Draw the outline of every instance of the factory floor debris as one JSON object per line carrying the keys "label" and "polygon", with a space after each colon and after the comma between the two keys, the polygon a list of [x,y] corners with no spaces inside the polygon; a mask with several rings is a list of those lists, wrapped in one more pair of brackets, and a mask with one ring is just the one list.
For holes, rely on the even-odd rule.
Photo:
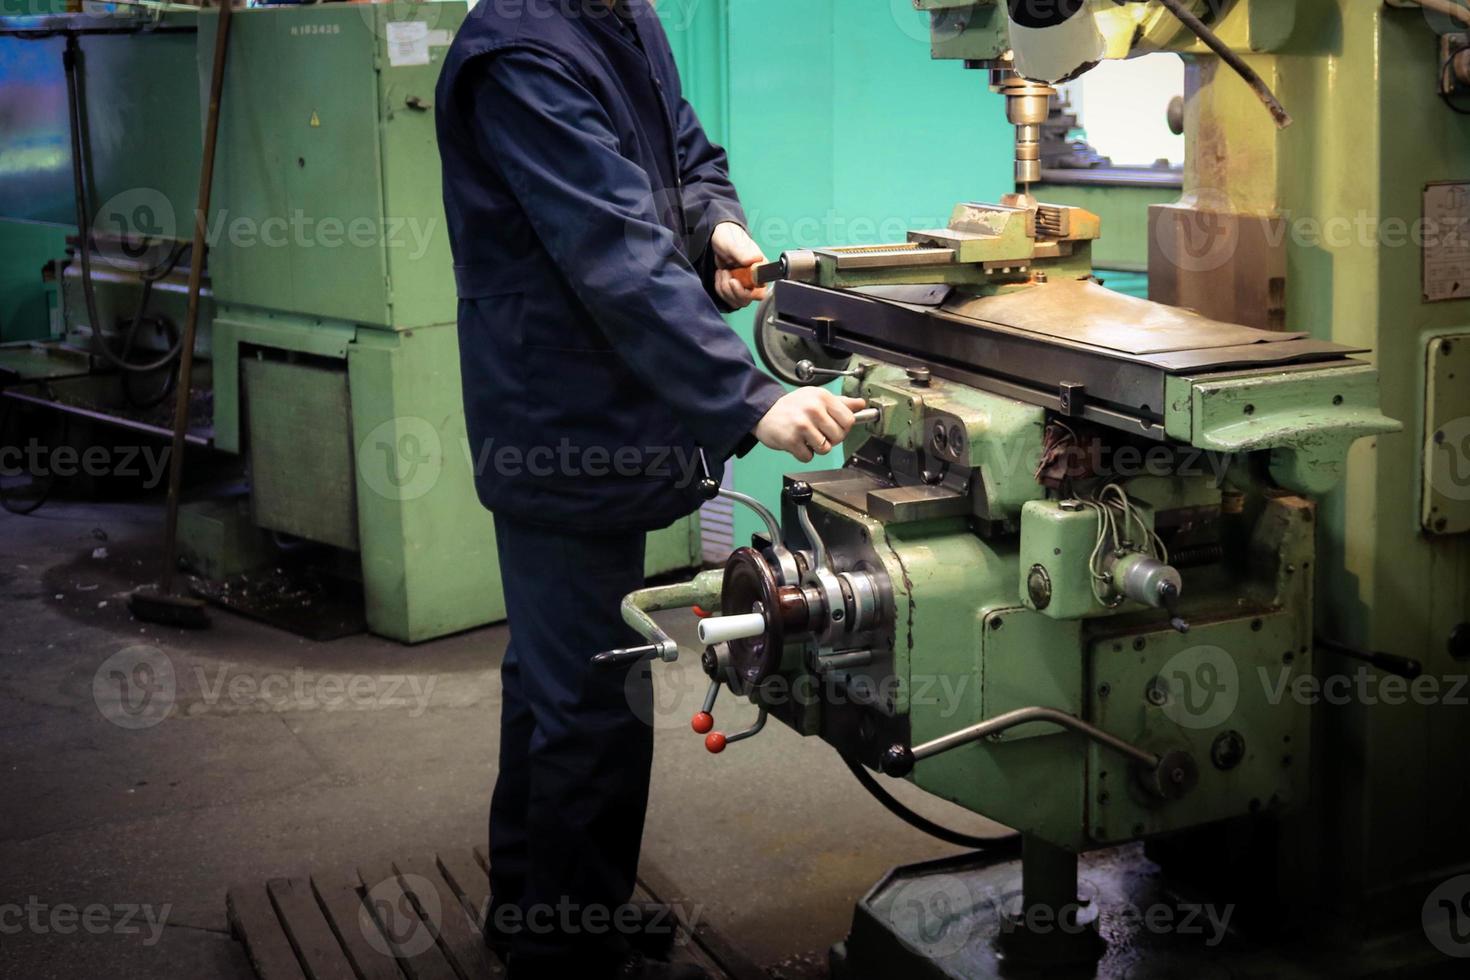
{"label": "factory floor debris", "polygon": [[[499,688],[496,669],[508,635],[502,625],[411,648],[365,635],[318,644],[221,611],[208,635],[157,629],[129,619],[126,592],[151,580],[161,511],[150,501],[100,506],[57,499],[29,518],[0,513],[0,752],[8,787],[0,802],[1,975],[34,979],[90,977],[253,977],[244,949],[231,934],[225,893],[237,883],[308,878],[315,870],[377,867],[408,856],[483,844],[489,790],[495,774]],[[824,977],[828,947],[846,936],[855,902],[893,865],[957,853],[892,818],[836,764],[829,747],[776,726],[714,758],[688,726],[706,685],[697,663],[690,657],[659,673],[657,759],[644,851],[647,866],[665,877],[657,892],[698,928],[702,923],[774,977]],[[993,825],[900,785],[895,790],[913,808],[971,834],[997,833]],[[755,719],[755,708],[725,705],[731,727]],[[692,616],[667,620],[681,641],[693,636]]]}

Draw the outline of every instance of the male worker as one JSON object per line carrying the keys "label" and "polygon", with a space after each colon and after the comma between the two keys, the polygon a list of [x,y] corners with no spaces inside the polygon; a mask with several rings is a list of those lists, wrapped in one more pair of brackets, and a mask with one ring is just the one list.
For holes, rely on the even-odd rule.
{"label": "male worker", "polygon": [[652,759],[651,684],[647,667],[593,673],[588,660],[596,651],[638,643],[619,619],[620,599],[643,583],[645,532],[666,526],[700,506],[700,480],[721,477],[724,460],[760,442],[806,461],[842,442],[863,403],[811,387],[789,394],[761,372],[716,308],[740,309],[756,298],[730,271],[764,260],[745,228],[723,151],[709,141],[684,97],[667,40],[647,0],[478,0],[448,53],[435,98],[446,208],[456,264],[463,387],[480,499],[493,511],[512,641],[504,659],[500,767],[490,814],[491,902],[485,938],[508,959],[510,976],[684,977],[644,954],[655,939],[630,901],[635,882]]}

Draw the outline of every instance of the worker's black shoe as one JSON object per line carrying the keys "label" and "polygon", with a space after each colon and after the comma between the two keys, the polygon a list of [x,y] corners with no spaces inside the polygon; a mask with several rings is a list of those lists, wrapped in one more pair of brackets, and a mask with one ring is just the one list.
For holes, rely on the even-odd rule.
{"label": "worker's black shoe", "polygon": [[[632,923],[632,929],[623,936],[632,950],[642,955],[659,959],[666,958],[672,949],[678,929],[677,917],[670,906],[658,903],[630,903],[625,907],[635,910],[637,914]],[[496,915],[496,907],[492,905],[488,911],[481,931],[486,947],[503,962],[508,958],[513,937],[518,929],[505,927],[506,917]],[[622,911],[614,920],[620,923],[626,923],[628,913]],[[511,917],[509,921],[518,922],[516,918]]]}

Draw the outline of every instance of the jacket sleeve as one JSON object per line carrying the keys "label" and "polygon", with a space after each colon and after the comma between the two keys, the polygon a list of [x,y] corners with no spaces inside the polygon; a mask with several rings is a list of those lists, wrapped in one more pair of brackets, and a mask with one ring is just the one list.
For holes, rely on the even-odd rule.
{"label": "jacket sleeve", "polygon": [[623,156],[608,114],[575,73],[550,55],[518,50],[487,58],[471,84],[474,130],[488,166],[495,167],[511,189],[541,241],[571,287],[628,368],[676,412],[705,450],[720,459],[750,448],[752,430],[785,390],[758,369],[746,346],[724,320],[655,208],[659,195],[645,170]]}
{"label": "jacket sleeve", "polygon": [[714,291],[714,278],[717,266],[710,243],[714,230],[722,222],[732,222],[748,228],[747,218],[729,174],[728,158],[724,149],[710,140],[690,103],[681,98],[676,114],[677,144],[684,190],[683,196],[686,224],[690,229],[690,237],[695,253],[695,265],[708,292],[722,311],[730,311]]}

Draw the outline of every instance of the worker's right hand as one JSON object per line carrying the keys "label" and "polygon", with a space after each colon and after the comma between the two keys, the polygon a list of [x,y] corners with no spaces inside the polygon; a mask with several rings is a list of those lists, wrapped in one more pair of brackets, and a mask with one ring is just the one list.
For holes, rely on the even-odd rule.
{"label": "worker's right hand", "polygon": [[866,402],[861,399],[836,396],[820,387],[803,387],[787,394],[778,401],[757,425],[753,433],[764,446],[789,453],[802,463],[809,462],[817,455],[825,455],[842,442],[855,423],[854,413],[866,407]]}

